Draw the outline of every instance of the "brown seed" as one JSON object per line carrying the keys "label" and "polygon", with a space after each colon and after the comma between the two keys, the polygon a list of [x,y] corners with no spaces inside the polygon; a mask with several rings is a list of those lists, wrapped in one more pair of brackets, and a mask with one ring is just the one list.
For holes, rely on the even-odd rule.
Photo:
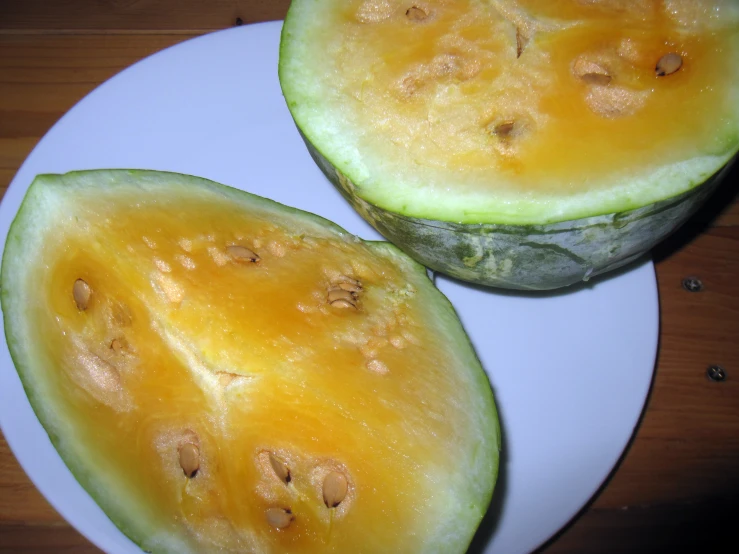
{"label": "brown seed", "polygon": [[670,52],[661,57],[658,61],[655,68],[655,72],[657,76],[665,76],[670,75],[678,71],[681,67],[683,62],[682,58],[679,54]]}
{"label": "brown seed", "polygon": [[515,126],[515,121],[511,120],[507,120],[497,124],[494,128],[494,133],[498,136],[502,138],[504,137],[508,137],[513,130]]}
{"label": "brown seed", "polygon": [[189,443],[184,443],[179,450],[179,463],[185,475],[189,478],[193,478],[196,474],[200,467],[200,453],[199,449],[195,444]]}
{"label": "brown seed", "polygon": [[269,459],[271,466],[278,478],[286,484],[291,481],[291,476],[290,471],[286,463],[281,459],[272,453],[270,451],[269,455]]}
{"label": "brown seed", "polygon": [[517,54],[517,58],[520,58],[524,50],[526,43],[525,39],[520,30],[517,26],[516,31],[516,36]]}
{"label": "brown seed", "polygon": [[577,59],[573,65],[572,70],[575,76],[579,78],[583,81],[589,84],[601,86],[607,85],[611,82],[612,78],[607,68],[600,64],[583,58],[582,57]]}
{"label": "brown seed", "polygon": [[83,311],[87,309],[91,297],[92,291],[88,283],[82,279],[78,279],[74,282],[73,289],[73,297],[77,307],[79,310]]}
{"label": "brown seed", "polygon": [[611,82],[612,78],[610,75],[603,73],[586,73],[581,76],[581,78],[585,83],[601,86],[607,85]]}
{"label": "brown seed", "polygon": [[230,245],[226,247],[226,251],[234,260],[238,261],[247,262],[245,261],[254,262],[258,262],[261,258],[255,253],[251,250],[243,246],[239,245]]}
{"label": "brown seed", "polygon": [[406,11],[406,15],[408,19],[412,21],[419,22],[427,19],[428,15],[426,11],[421,8],[416,6],[412,6]]}
{"label": "brown seed", "polygon": [[117,339],[113,339],[110,345],[110,349],[117,353],[121,351],[123,347],[121,341]]}
{"label": "brown seed", "polygon": [[290,509],[276,508],[269,508],[266,512],[267,521],[272,526],[278,529],[283,529],[289,526],[294,519],[294,516]]}
{"label": "brown seed", "polygon": [[346,477],[341,473],[332,470],[324,479],[322,492],[324,502],[328,508],[333,508],[339,505],[346,497],[348,490],[348,483]]}

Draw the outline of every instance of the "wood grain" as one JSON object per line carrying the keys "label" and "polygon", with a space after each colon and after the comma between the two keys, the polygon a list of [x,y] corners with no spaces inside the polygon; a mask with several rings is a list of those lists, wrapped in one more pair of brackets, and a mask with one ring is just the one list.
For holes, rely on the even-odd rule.
{"label": "wood grain", "polygon": [[86,32],[125,33],[148,31],[184,32],[217,30],[233,26],[239,19],[243,24],[284,19],[290,0],[60,0],[3,0],[0,4],[0,33]]}
{"label": "wood grain", "polygon": [[[736,198],[739,178],[735,167],[732,175],[690,223],[654,251],[661,306],[660,350],[652,392],[643,418],[630,448],[607,484],[580,516],[541,551],[548,553],[574,553],[669,552],[687,547],[700,552],[739,551],[739,541],[729,524],[739,502],[739,302],[739,203]],[[55,2],[36,0],[5,0],[0,3],[0,189],[4,189],[38,140],[67,110],[99,84],[141,58],[200,33],[233,25],[237,17],[246,22],[283,18],[288,0],[211,0],[62,0]],[[99,551],[71,529],[37,492],[0,437],[0,553],[91,553]],[[720,384],[707,379],[705,372],[709,364],[723,364],[730,378]],[[700,277],[704,291],[692,294],[681,287],[683,277]]]}

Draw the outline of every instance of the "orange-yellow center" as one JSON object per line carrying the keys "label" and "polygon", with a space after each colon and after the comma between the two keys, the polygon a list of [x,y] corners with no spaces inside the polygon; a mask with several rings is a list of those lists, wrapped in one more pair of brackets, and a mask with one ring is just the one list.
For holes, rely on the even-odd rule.
{"label": "orange-yellow center", "polygon": [[[454,468],[455,425],[466,425],[463,409],[444,392],[460,387],[442,339],[421,323],[427,316],[401,271],[383,255],[354,240],[324,233],[299,232],[269,214],[253,217],[227,202],[169,198],[165,201],[124,198],[112,203],[86,198],[77,205],[77,218],[49,239],[42,259],[48,270],[34,307],[39,344],[52,364],[46,371],[78,439],[89,446],[92,461],[123,486],[145,497],[154,517],[174,522],[207,548],[249,549],[271,544],[270,548],[343,552],[391,543],[409,551],[421,535],[414,536],[415,509],[434,503],[427,463],[446,473]],[[327,299],[327,291],[348,278],[362,283],[353,307],[334,307]],[[326,507],[323,483],[331,471],[334,490],[348,480],[346,498],[335,508]],[[242,245],[260,256],[258,263],[229,257],[228,245]],[[291,480],[287,484],[270,463],[270,453],[288,464]],[[82,305],[72,289],[79,278],[90,287],[89,301]],[[181,465],[199,454],[199,470],[189,479]],[[284,529],[273,509],[289,509],[294,517]],[[187,444],[185,459],[179,452]]]}

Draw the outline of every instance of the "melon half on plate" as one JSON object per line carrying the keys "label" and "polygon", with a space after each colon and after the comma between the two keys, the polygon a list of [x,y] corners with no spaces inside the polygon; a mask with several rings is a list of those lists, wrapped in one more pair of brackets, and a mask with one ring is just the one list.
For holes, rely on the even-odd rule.
{"label": "melon half on plate", "polygon": [[731,0],[294,0],[282,31],[279,77],[287,104],[315,161],[358,211],[378,231],[427,266],[467,281],[510,288],[549,289],[568,285],[618,267],[638,257],[680,225],[716,187],[723,169],[739,148],[739,2]]}
{"label": "melon half on plate", "polygon": [[2,263],[2,307],[8,347],[33,409],[69,469],[116,525],[147,552],[344,553],[348,552],[463,553],[489,505],[497,474],[500,433],[490,384],[450,303],[431,283],[424,268],[387,242],[364,242],[323,218],[196,177],[148,171],[102,170],[36,177],[9,231]]}

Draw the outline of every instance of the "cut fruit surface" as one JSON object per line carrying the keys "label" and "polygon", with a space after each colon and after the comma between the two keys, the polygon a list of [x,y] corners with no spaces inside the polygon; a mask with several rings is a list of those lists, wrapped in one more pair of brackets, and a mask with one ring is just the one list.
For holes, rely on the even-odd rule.
{"label": "cut fruit surface", "polygon": [[457,0],[294,0],[283,28],[280,58],[280,79],[286,102],[314,160],[355,209],[386,237],[427,266],[462,279],[488,285],[525,289],[555,289],[615,269],[639,257],[681,224],[718,184],[717,174],[739,151],[739,3],[726,0]]}
{"label": "cut fruit surface", "polygon": [[32,405],[67,466],[120,529],[149,552],[464,552],[487,507],[497,474],[499,431],[490,385],[450,304],[432,285],[423,268],[388,243],[363,242],[324,219],[202,179],[167,173],[115,170],[39,176],[31,186],[9,234],[2,265],[2,304],[8,345]]}
{"label": "cut fruit surface", "polygon": [[[738,77],[739,10],[734,2],[618,1],[469,0],[412,2],[397,0],[297,0],[292,6],[283,35],[281,70],[283,89],[296,122],[309,141],[357,187],[357,195],[372,204],[408,216],[462,223],[541,224],[631,209],[682,193],[708,178],[735,153],[739,139]],[[669,73],[655,69],[669,60]]]}

